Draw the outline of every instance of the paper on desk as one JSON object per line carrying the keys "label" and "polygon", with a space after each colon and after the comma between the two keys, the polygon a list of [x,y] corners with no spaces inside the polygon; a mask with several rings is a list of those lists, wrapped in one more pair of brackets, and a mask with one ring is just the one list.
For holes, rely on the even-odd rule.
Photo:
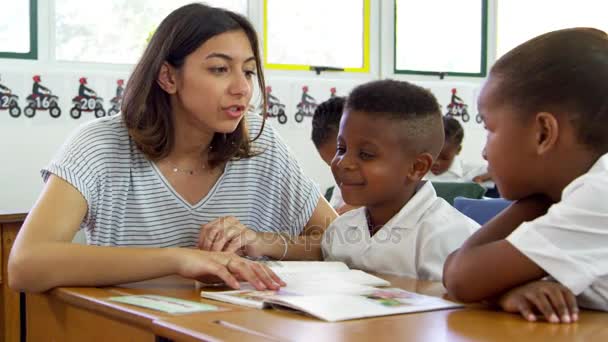
{"label": "paper on desk", "polygon": [[129,295],[127,296],[108,297],[109,300],[117,302],[124,303],[147,308],[174,314],[183,313],[189,313],[205,311],[215,311],[220,309],[216,306],[170,297],[155,295]]}

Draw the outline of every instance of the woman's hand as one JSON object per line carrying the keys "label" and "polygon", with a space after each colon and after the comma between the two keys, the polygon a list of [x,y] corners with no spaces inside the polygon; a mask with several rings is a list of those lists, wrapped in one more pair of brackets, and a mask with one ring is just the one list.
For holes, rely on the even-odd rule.
{"label": "woman's hand", "polygon": [[198,247],[203,250],[217,252],[221,251],[234,253],[255,257],[261,256],[258,246],[261,240],[257,233],[248,228],[234,217],[221,217],[202,226],[199,234]]}
{"label": "woman's hand", "polygon": [[183,257],[180,261],[178,272],[181,276],[198,280],[207,279],[211,276],[215,276],[222,280],[229,286],[235,289],[239,289],[239,281],[246,281],[250,283],[258,290],[264,290],[268,289],[275,290],[282,286],[287,285],[269,268],[263,264],[242,258],[233,253],[223,252],[210,252],[193,249],[180,248],[179,250],[184,252]]}
{"label": "woman's hand", "polygon": [[540,312],[548,322],[555,323],[570,323],[578,321],[578,308],[576,299],[572,292],[567,288],[558,283],[550,281],[536,281],[515,288],[505,293],[499,300],[499,304],[505,311],[515,313],[519,312],[527,321],[536,321],[537,317],[534,311]]}

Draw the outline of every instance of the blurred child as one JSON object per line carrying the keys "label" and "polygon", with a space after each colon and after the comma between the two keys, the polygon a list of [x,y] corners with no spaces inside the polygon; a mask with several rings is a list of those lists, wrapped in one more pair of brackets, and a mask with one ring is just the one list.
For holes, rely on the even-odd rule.
{"label": "blurred child", "polygon": [[487,172],[486,166],[468,163],[457,157],[462,149],[462,144],[464,136],[464,130],[459,121],[452,117],[443,116],[443,120],[445,139],[442,150],[432,166],[430,171],[424,178],[434,182],[475,182],[480,183],[486,187],[492,187],[491,178]]}
{"label": "blurred child", "polygon": [[489,170],[502,195],[516,202],[467,240],[461,248],[447,259],[444,270],[444,282],[450,294],[457,299],[468,302],[496,298],[505,311],[519,312],[530,321],[537,320],[538,312],[550,322],[570,323],[578,319],[578,305],[608,312],[608,126],[608,36],[603,31],[587,28],[574,28],[550,32],[523,43],[499,59],[493,67],[480,95],[478,106],[487,130],[487,138],[484,155],[489,164]]}
{"label": "blurred child", "polygon": [[[312,121],[312,131],[311,138],[321,157],[329,167],[336,151],[336,143],[341,115],[344,107],[345,97],[338,97],[334,96],[319,105],[315,110]],[[331,198],[329,201],[330,205],[340,214],[350,210],[356,208],[347,204],[343,201],[339,187],[334,186]]]}
{"label": "blurred child", "polygon": [[427,90],[406,82],[390,80],[380,80],[357,86],[348,97],[340,124],[336,154],[332,162],[332,171],[346,203],[362,206],[339,217],[326,231],[322,244],[325,260],[340,260],[355,268],[376,272],[400,275],[422,279],[440,280],[444,259],[462,243],[479,225],[463,215],[442,199],[438,198],[430,182],[422,181],[423,176],[428,172],[443,144],[444,135],[440,109],[435,97]]}

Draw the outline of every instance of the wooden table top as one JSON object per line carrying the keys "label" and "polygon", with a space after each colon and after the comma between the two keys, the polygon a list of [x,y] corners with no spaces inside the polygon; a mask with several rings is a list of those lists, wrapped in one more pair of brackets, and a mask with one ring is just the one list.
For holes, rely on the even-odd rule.
{"label": "wooden table top", "polygon": [[0,223],[22,222],[25,218],[27,216],[28,210],[8,210],[0,209]]}
{"label": "wooden table top", "polygon": [[[158,335],[182,341],[217,340],[266,341],[270,340],[291,341],[303,340],[316,342],[344,340],[353,341],[383,341],[387,340],[412,341],[540,341],[608,341],[608,313],[582,311],[578,323],[570,324],[529,323],[517,315],[492,310],[479,305],[468,306],[468,308],[378,317],[330,323],[292,312],[272,310],[258,310],[200,298],[193,281],[177,277],[166,277],[148,281],[102,288],[59,288],[52,290],[51,294],[65,301],[133,324],[150,328]],[[168,296],[210,304],[220,307],[222,311],[175,315],[109,301],[108,296],[154,294]],[[382,276],[395,286],[411,291],[440,297],[445,291],[440,283],[421,281],[390,276]]]}

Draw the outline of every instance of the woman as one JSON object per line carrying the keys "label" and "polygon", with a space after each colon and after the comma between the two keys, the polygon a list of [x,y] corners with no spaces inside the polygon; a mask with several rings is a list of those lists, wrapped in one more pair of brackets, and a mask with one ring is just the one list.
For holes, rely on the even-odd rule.
{"label": "woman", "polygon": [[[238,288],[237,279],[250,281],[257,289],[274,288],[283,283],[265,266],[237,256],[307,259],[320,259],[320,235],[336,215],[310,180],[305,177],[281,140],[257,116],[245,115],[251,99],[255,74],[263,96],[265,90],[256,32],[246,19],[232,12],[199,4],[191,4],[175,10],[159,26],[131,77],[125,90],[122,115],[94,121],[82,127],[67,143],[50,165],[42,171],[46,184],[38,201],[28,216],[15,242],[9,261],[9,283],[12,288],[27,291],[42,291],[61,285],[104,285],[136,281],[172,274],[193,278],[217,276],[233,287]],[[84,228],[89,246],[69,243],[79,227]]]}

